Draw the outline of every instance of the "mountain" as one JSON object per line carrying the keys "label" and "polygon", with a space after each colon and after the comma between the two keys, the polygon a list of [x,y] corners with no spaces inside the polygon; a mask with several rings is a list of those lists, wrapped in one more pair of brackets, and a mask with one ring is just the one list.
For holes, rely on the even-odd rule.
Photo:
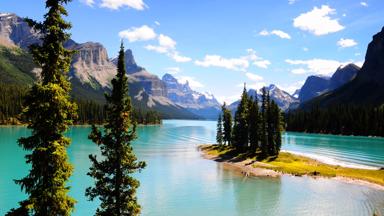
{"label": "mountain", "polygon": [[[83,101],[93,101],[101,104],[105,104],[104,92],[110,92],[110,80],[115,76],[116,70],[115,60],[110,60],[106,50],[102,44],[93,42],[77,43],[72,40],[68,40],[64,45],[66,48],[77,51],[73,56],[69,73],[69,78],[72,85],[72,95],[75,99]],[[39,33],[30,28],[24,20],[14,14],[6,13],[0,13],[0,54],[2,58],[0,60],[0,74],[1,82],[8,84],[16,83],[22,86],[29,85],[38,78],[39,71],[34,64],[31,56],[28,52],[28,46],[35,43],[40,43],[40,37]],[[165,84],[156,76],[151,74],[141,67],[136,64],[131,50],[126,50],[126,64],[130,85],[130,93],[133,105],[137,108],[144,110],[157,110],[163,118],[180,118],[195,119],[199,117],[168,99]]]}
{"label": "mountain", "polygon": [[380,32],[373,36],[372,40],[369,44],[367,50],[364,63],[354,79],[336,90],[320,96],[302,105],[303,108],[308,108],[314,106],[326,107],[339,104],[368,105],[378,106],[384,103],[384,31],[384,26]]}
{"label": "mountain", "polygon": [[201,116],[206,119],[216,119],[221,109],[221,105],[213,95],[209,93],[202,93],[192,90],[189,85],[188,81],[184,84],[179,83],[179,82],[175,77],[170,74],[166,74],[162,77],[162,81],[165,83],[167,90],[167,96],[171,101],[197,115]]}
{"label": "mountain", "polygon": [[[281,110],[286,111],[292,108],[293,107],[294,108],[298,106],[299,102],[299,100],[288,93],[280,89],[279,89],[276,85],[272,84],[266,87],[267,91],[269,91],[271,100],[275,101],[275,102],[279,107]],[[257,94],[257,97],[260,104],[262,96],[261,95],[262,89],[261,89],[256,93],[256,90],[252,89],[251,89],[246,93],[254,98]],[[236,110],[240,100],[238,100],[229,105],[228,108],[233,112]]]}
{"label": "mountain", "polygon": [[304,84],[300,90],[299,97],[300,103],[303,103],[312,99],[318,96],[336,89],[342,86],[346,83],[349,82],[355,78],[360,68],[354,64],[350,63],[345,66],[340,66],[331,77],[322,76],[314,75],[307,78]]}

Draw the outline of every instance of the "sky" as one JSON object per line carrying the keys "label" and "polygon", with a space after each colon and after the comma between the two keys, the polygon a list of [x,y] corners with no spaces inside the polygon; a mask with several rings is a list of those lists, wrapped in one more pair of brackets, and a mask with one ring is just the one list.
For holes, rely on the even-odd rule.
{"label": "sky", "polygon": [[[71,36],[76,42],[81,43],[89,41],[98,42],[105,46],[110,58],[116,57],[122,38],[126,48],[132,49],[137,63],[161,78],[165,73],[171,73],[182,82],[188,81],[191,87],[197,91],[213,93],[219,101],[229,103],[238,99],[246,82],[248,88],[258,89],[265,85],[274,84],[290,93],[301,87],[309,75],[319,75],[330,76],[341,65],[353,62],[360,66],[363,64],[367,46],[373,35],[380,31],[384,24],[384,0],[340,0],[334,1],[314,0],[188,0],[73,0],[67,6],[69,16],[65,19],[72,23]],[[45,11],[43,0],[0,0],[0,12],[12,12],[20,16],[42,20]]]}

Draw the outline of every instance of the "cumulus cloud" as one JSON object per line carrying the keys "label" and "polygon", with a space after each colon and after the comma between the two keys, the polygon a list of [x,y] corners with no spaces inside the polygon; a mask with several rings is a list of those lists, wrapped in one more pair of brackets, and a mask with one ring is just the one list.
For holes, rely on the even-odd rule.
{"label": "cumulus cloud", "polygon": [[320,59],[300,60],[296,60],[286,59],[285,62],[292,65],[297,65],[304,66],[307,68],[303,69],[310,73],[328,76],[334,73],[339,66],[344,65],[351,63],[354,63],[358,65],[362,65],[361,64],[360,62],[342,62],[334,60],[324,59]]}
{"label": "cumulus cloud", "polygon": [[360,2],[360,5],[364,7],[368,7],[368,3],[366,2]]}
{"label": "cumulus cloud", "polygon": [[108,8],[114,10],[116,10],[123,7],[127,7],[132,8],[136,10],[143,10],[148,7],[147,6],[143,1],[144,0],[101,0],[100,7],[103,7]]}
{"label": "cumulus cloud", "polygon": [[306,47],[303,47],[303,51],[307,52],[308,51],[310,50]]}
{"label": "cumulus cloud", "polygon": [[171,37],[161,34],[160,34],[157,39],[158,39],[158,45],[146,45],[144,48],[148,50],[157,52],[163,54],[165,54],[172,59],[177,62],[188,62],[192,60],[190,57],[187,57],[180,54],[176,49],[176,41],[171,38]]}
{"label": "cumulus cloud", "polygon": [[155,21],[155,23],[158,27],[159,26],[161,25],[159,21]]}
{"label": "cumulus cloud", "polygon": [[293,4],[297,1],[295,0],[288,0],[288,4],[292,5]]}
{"label": "cumulus cloud", "polygon": [[262,68],[267,68],[271,63],[271,62],[260,57],[256,55],[256,52],[252,49],[247,49],[247,55],[234,58],[226,58],[219,55],[205,55],[204,59],[202,60],[196,60],[195,63],[196,65],[204,67],[218,67],[236,71],[244,71],[244,72],[250,67],[251,63],[256,66]]}
{"label": "cumulus cloud", "polygon": [[275,35],[283,39],[291,39],[291,36],[287,33],[281,30],[274,30],[270,31],[270,32],[266,30],[262,30],[259,34],[259,35],[264,36]]}
{"label": "cumulus cloud", "polygon": [[157,35],[156,34],[154,30],[146,25],[144,25],[140,27],[133,27],[119,32],[119,37],[122,38],[128,39],[129,42],[142,41],[146,41],[150,40],[155,39]]}
{"label": "cumulus cloud", "polygon": [[293,20],[293,26],[302,30],[307,31],[317,36],[324,35],[331,33],[337,32],[346,28],[340,24],[338,20],[330,17],[330,15],[334,15],[337,11],[327,5],[323,5],[319,8],[315,6],[311,11],[301,14]]}
{"label": "cumulus cloud", "polygon": [[347,39],[341,38],[338,42],[337,40],[337,45],[340,47],[344,48],[356,46],[357,44],[357,42],[352,39]]}
{"label": "cumulus cloud", "polygon": [[255,81],[259,81],[263,80],[263,77],[253,73],[248,72],[245,74],[250,80]]}

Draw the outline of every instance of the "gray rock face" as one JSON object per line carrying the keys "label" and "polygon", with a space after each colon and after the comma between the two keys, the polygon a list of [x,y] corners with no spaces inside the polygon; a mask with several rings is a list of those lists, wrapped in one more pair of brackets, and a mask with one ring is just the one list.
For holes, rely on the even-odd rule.
{"label": "gray rock face", "polygon": [[299,98],[301,103],[311,100],[311,99],[320,95],[334,90],[340,87],[349,82],[355,78],[360,68],[354,64],[349,64],[345,66],[340,66],[332,76],[333,77],[315,76],[309,76],[300,90]]}
{"label": "gray rock face", "polygon": [[39,37],[39,33],[29,27],[27,23],[21,18],[11,13],[0,13],[0,38],[4,41],[13,44],[22,48],[27,49],[31,44],[40,43]]}
{"label": "gray rock face", "polygon": [[[137,65],[133,55],[132,50],[128,49],[125,52],[125,58],[126,70],[128,74],[132,74],[138,72],[142,70],[144,70],[145,69]],[[115,58],[111,60],[116,66],[119,59]]]}
{"label": "gray rock face", "polygon": [[221,108],[220,104],[212,94],[206,93],[202,93],[195,91],[191,89],[188,82],[184,84],[179,83],[177,79],[170,74],[165,74],[162,78],[162,80],[165,84],[167,88],[167,95],[170,100],[178,105],[187,109],[193,113],[208,119],[216,119]]}

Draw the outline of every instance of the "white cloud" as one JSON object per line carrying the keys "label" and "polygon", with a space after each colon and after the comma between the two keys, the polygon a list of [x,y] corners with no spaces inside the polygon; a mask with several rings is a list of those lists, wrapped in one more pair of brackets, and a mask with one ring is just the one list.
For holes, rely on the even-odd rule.
{"label": "white cloud", "polygon": [[297,1],[295,0],[288,0],[288,4],[292,5],[293,4]]}
{"label": "white cloud", "polygon": [[355,56],[360,56],[362,54],[360,53],[355,53]]}
{"label": "white cloud", "polygon": [[250,80],[255,81],[259,81],[263,80],[263,77],[256,74],[252,74],[254,73],[247,72],[246,75]]}
{"label": "white cloud", "polygon": [[291,72],[293,74],[299,75],[304,74],[308,73],[307,72],[305,69],[301,68],[294,68],[296,69],[292,69]]}
{"label": "white cloud", "polygon": [[224,68],[229,70],[240,71],[244,71],[244,72],[249,68],[251,63],[252,63],[257,66],[263,68],[267,68],[271,63],[267,60],[262,59],[261,57],[257,56],[255,50],[251,49],[247,49],[247,55],[238,57],[236,58],[226,58],[219,55],[205,55],[204,59],[202,60],[196,60],[195,63],[196,65],[204,67],[219,67]]}
{"label": "white cloud", "polygon": [[225,68],[231,70],[235,70],[240,71],[244,70],[249,67],[249,63],[247,59],[239,58],[225,58],[218,55],[206,55],[202,61],[196,60],[195,63],[196,65],[204,67],[220,67]]}
{"label": "white cloud", "polygon": [[279,88],[287,92],[292,95],[296,90],[301,88],[305,82],[305,80],[301,80],[303,81],[299,81],[292,83],[291,83],[287,85],[278,85]]}
{"label": "white cloud", "polygon": [[248,89],[252,89],[259,90],[264,87],[268,85],[264,82],[257,82],[255,83],[247,84],[247,87]]}
{"label": "white cloud", "polygon": [[368,7],[368,6],[367,2],[360,2],[360,5],[364,7]]}
{"label": "white cloud", "polygon": [[119,32],[119,37],[128,39],[129,42],[142,41],[146,41],[150,40],[155,39],[157,35],[156,34],[154,30],[146,25],[144,25],[140,27],[133,27]]}
{"label": "white cloud", "polygon": [[181,73],[181,69],[178,67],[169,67],[164,69],[166,72],[167,73],[174,75],[179,73],[180,71]]}
{"label": "white cloud", "polygon": [[188,62],[192,60],[190,57],[183,56],[181,55],[176,51],[169,53],[169,56],[174,60],[177,62],[184,63],[184,62]]}
{"label": "white cloud", "polygon": [[269,68],[267,67],[272,63],[268,60],[262,60],[258,61],[255,61],[252,63],[258,67],[265,69]]}
{"label": "white cloud", "polygon": [[79,1],[91,7],[93,7],[93,6],[95,3],[95,1],[93,0],[81,0]]}
{"label": "white cloud", "polygon": [[160,22],[159,21],[155,21],[155,24],[158,26],[160,26]]}
{"label": "white cloud", "polygon": [[336,14],[336,10],[332,8],[327,5],[323,5],[319,8],[315,7],[310,11],[306,13],[301,14],[293,20],[293,26],[302,30],[307,31],[317,36],[324,35],[331,33],[337,32],[345,28],[339,23],[337,19],[330,18],[330,15]]}
{"label": "white cloud", "polygon": [[192,60],[190,57],[182,56],[176,49],[176,41],[174,40],[170,37],[163,34],[160,34],[157,39],[158,39],[158,45],[146,45],[144,48],[148,50],[157,52],[163,54],[165,54],[172,59],[177,62],[188,62]]}
{"label": "white cloud", "polygon": [[[217,96],[217,94],[215,98],[222,104],[225,102],[227,106],[232,103],[240,99],[241,96],[241,92],[239,91],[240,93],[236,94],[237,95],[225,96]],[[243,84],[242,85],[243,87]]]}
{"label": "white cloud", "polygon": [[[351,63],[351,61],[347,62],[341,62],[334,60],[324,59],[320,59],[300,60],[296,60],[286,59],[285,62],[292,65],[299,65],[306,66],[305,70],[309,72],[310,73],[328,76],[334,73],[339,66],[344,65]],[[360,62],[354,62],[352,63],[359,64],[360,64]]]}
{"label": "white cloud", "polygon": [[116,10],[122,7],[127,7],[132,8],[138,10],[143,10],[148,7],[147,6],[143,1],[144,0],[101,0],[100,8],[101,7],[103,7],[108,8],[114,10]]}
{"label": "white cloud", "polygon": [[204,85],[198,81],[193,77],[187,76],[180,76],[176,77],[180,83],[185,84],[187,82],[188,82],[190,87],[193,88],[200,88],[204,87]]}
{"label": "white cloud", "polygon": [[266,30],[262,30],[259,34],[259,35],[264,36],[275,35],[283,39],[291,39],[291,36],[287,33],[281,30],[273,30],[269,32]]}
{"label": "white cloud", "polygon": [[310,50],[306,47],[303,47],[303,51],[307,52],[308,51]]}
{"label": "white cloud", "polygon": [[352,47],[357,45],[357,42],[352,39],[347,39],[341,38],[337,43],[338,46],[343,48]]}

